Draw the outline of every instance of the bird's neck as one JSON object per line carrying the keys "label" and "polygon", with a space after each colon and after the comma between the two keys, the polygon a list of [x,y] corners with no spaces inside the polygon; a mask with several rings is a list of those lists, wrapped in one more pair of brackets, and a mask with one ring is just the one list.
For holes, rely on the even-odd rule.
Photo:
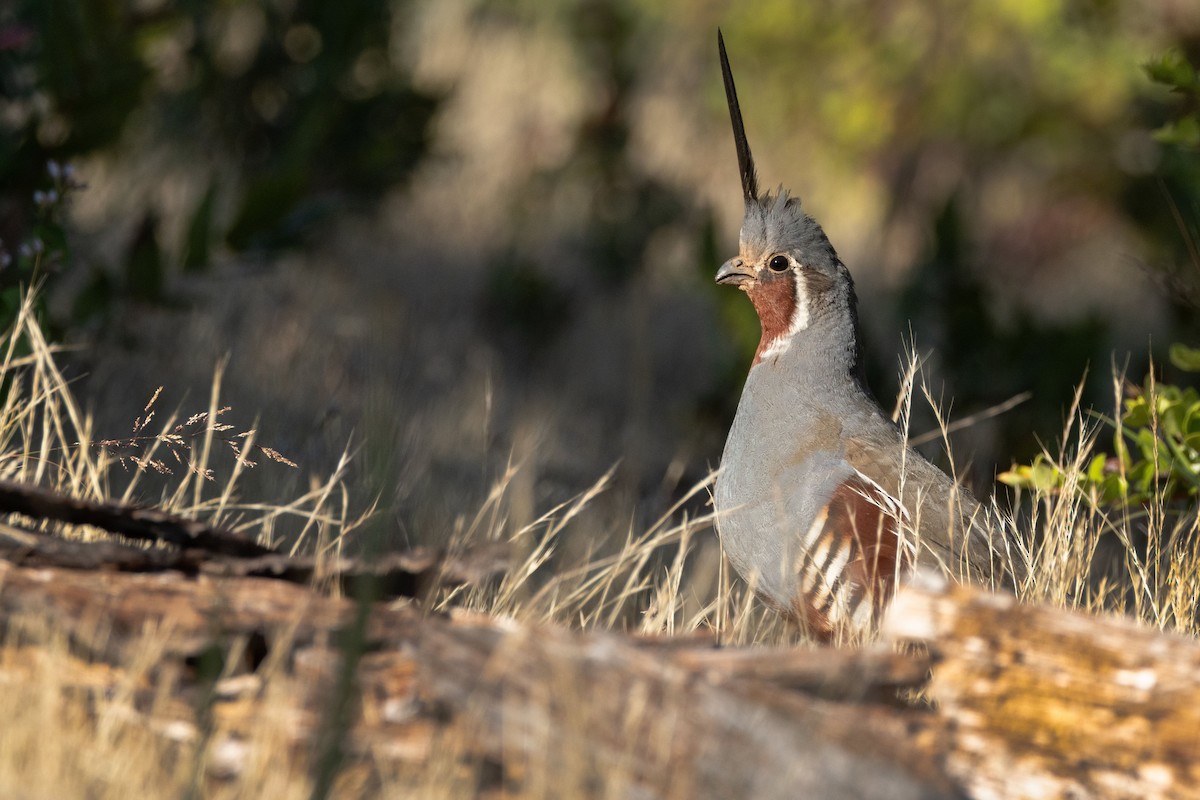
{"label": "bird's neck", "polygon": [[862,383],[861,361],[858,343],[859,332],[856,316],[851,308],[810,302],[801,315],[785,320],[770,320],[761,313],[762,333],[751,372],[760,370],[778,371],[819,389]]}

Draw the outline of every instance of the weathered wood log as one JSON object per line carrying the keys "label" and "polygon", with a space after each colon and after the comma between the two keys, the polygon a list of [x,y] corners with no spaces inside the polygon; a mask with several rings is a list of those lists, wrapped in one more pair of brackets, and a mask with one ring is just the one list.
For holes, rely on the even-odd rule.
{"label": "weathered wood log", "polygon": [[[169,568],[141,572],[125,550],[99,546],[92,563],[121,562],[129,571],[90,569],[82,547],[11,529],[1,531],[0,589],[0,684],[57,677],[66,696],[87,698],[87,709],[126,695],[137,724],[175,743],[207,743],[209,779],[234,780],[261,757],[262,742],[285,742],[284,760],[307,771],[340,752],[344,769],[418,775],[440,759],[466,772],[462,791],[560,796],[703,797],[1066,797],[1135,798],[1200,797],[1200,643],[1116,619],[1017,604],[1011,597],[958,587],[908,587],[898,594],[885,625],[885,636],[918,649],[808,650],[796,648],[717,648],[703,636],[658,639],[526,625],[481,615],[428,613],[415,601],[357,603],[301,583],[257,576],[277,561],[205,556],[193,572]],[[430,564],[427,555],[394,557],[435,573],[454,570]],[[68,643],[53,669],[44,668],[56,639]],[[55,559],[75,560],[75,569],[39,566]],[[272,736],[254,735],[270,719],[280,726]],[[933,701],[902,702],[913,687]]]}
{"label": "weathered wood log", "polygon": [[1098,617],[1066,610],[1019,604],[1013,597],[936,584],[909,588],[898,596],[888,616],[884,631],[894,639],[925,643],[937,661],[928,693],[954,734],[947,759],[951,771],[972,796],[980,798],[1048,797],[1155,798],[1200,798],[1200,642],[1187,637],[1164,634],[1124,618]]}
{"label": "weathered wood log", "polygon": [[756,681],[827,699],[854,702],[869,701],[898,706],[897,690],[918,688],[927,682],[932,663],[925,653],[900,653],[881,648],[859,649],[820,648],[815,650],[767,648],[731,648],[709,649],[687,648],[679,651],[674,658],[679,665],[699,672],[713,682]]}
{"label": "weathered wood log", "polygon": [[[841,653],[786,649],[757,651],[743,658],[727,656],[701,641],[683,648],[612,634],[523,626],[485,617],[428,615],[417,607],[376,604],[369,610],[359,647],[346,652],[336,642],[354,628],[356,605],[289,583],[256,578],[124,573],[17,567],[0,561],[0,617],[18,646],[47,626],[67,635],[76,654],[117,666],[134,662],[151,630],[164,659],[192,665],[219,641],[261,651],[215,693],[213,718],[232,720],[220,735],[235,743],[254,740],[243,727],[281,711],[268,709],[261,681],[291,680],[290,734],[295,747],[308,753],[320,741],[330,696],[347,652],[358,653],[354,710],[344,746],[355,759],[391,758],[417,766],[446,741],[455,741],[465,762],[496,765],[493,780],[517,786],[535,770],[549,770],[580,792],[599,795],[607,787],[630,797],[960,797],[940,768],[939,727],[929,713],[893,706],[830,702],[780,688],[785,685],[836,685],[848,668],[888,685],[911,683],[914,668],[886,652]],[[148,687],[139,707],[152,728],[180,732],[180,726],[196,726],[193,701],[164,705]],[[276,665],[274,677],[255,674],[267,663]],[[155,719],[166,707],[179,718]],[[236,775],[236,762],[221,768]]]}
{"label": "weathered wood log", "polygon": [[371,558],[293,556],[277,553],[247,557],[214,554],[206,550],[135,547],[112,540],[80,541],[51,536],[0,523],[0,559],[19,566],[138,572],[178,571],[190,576],[201,573],[234,577],[262,577],[308,585],[318,582],[328,587],[337,586],[342,593],[356,596],[368,589],[378,599],[424,596],[439,587],[483,582],[504,573],[508,566],[508,548],[499,543],[452,555],[425,548],[384,554]]}
{"label": "weathered wood log", "polygon": [[0,480],[0,514],[18,513],[34,519],[54,520],[75,525],[88,525],[132,539],[173,544],[180,547],[199,549],[219,554],[243,557],[269,555],[274,551],[233,532],[215,527],[152,507],[132,506],[110,501],[103,502],[86,500],[34,485],[8,480]]}

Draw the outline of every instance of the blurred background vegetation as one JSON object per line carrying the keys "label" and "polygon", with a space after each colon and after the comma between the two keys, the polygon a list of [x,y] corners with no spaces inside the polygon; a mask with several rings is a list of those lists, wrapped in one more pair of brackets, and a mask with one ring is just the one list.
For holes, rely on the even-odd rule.
{"label": "blurred background vegetation", "polygon": [[[423,541],[468,518],[497,474],[518,463],[504,512],[517,527],[550,502],[581,490],[618,461],[616,488],[596,513],[605,530],[653,515],[716,463],[758,332],[746,299],[711,283],[716,267],[735,250],[742,205],[715,52],[715,28],[724,29],[763,185],[788,185],[822,223],[857,279],[872,387],[888,406],[906,347],[925,357],[932,388],[961,417],[1030,391],[1029,403],[954,435],[955,457],[969,461],[976,490],[990,493],[995,472],[1054,440],[1074,388],[1086,371],[1085,404],[1115,410],[1109,364],[1125,368],[1135,384],[1173,340],[1196,346],[1200,273],[1200,127],[1196,122],[1200,5],[1183,0],[1020,0],[966,5],[948,0],[703,3],[590,0],[571,2],[233,0],[24,0],[0,8],[0,314],[12,312],[17,286],[37,277],[47,288],[44,314],[60,339],[78,347],[67,357],[98,417],[99,435],[117,435],[161,383],[168,403],[206,397],[214,363],[229,355],[225,397],[245,414],[262,413],[263,436],[313,474],[331,470],[347,440],[354,443],[363,496],[380,494],[403,536]],[[929,413],[916,414],[914,433],[934,425]]]}

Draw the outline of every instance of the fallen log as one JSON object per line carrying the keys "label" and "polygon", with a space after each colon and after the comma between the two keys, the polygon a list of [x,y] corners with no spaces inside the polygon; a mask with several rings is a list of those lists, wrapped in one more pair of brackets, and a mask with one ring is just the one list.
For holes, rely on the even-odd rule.
{"label": "fallen log", "polygon": [[290,555],[272,552],[250,556],[227,555],[190,547],[182,549],[138,547],[107,539],[84,541],[48,535],[10,525],[0,524],[0,559],[19,566],[150,573],[176,570],[186,575],[207,574],[234,577],[263,577],[306,585],[318,584],[336,588],[343,594],[358,595],[368,590],[378,599],[427,596],[440,587],[482,583],[505,572],[509,566],[508,548],[499,542],[454,555],[426,548],[382,554],[371,558],[333,556]]}
{"label": "fallen log", "polygon": [[980,798],[1038,797],[1165,798],[1200,798],[1200,641],[1163,633],[1126,618],[1095,616],[1070,610],[1021,604],[1011,596],[934,583],[900,592],[886,619],[885,634],[894,640],[924,644],[936,659],[928,694],[953,732],[946,766],[972,796]]}
{"label": "fallen log", "polygon": [[[337,645],[355,625],[355,602],[332,598],[293,584],[256,578],[124,573],[17,567],[0,561],[0,616],[13,640],[28,648],[30,632],[49,628],[67,635],[75,654],[116,667],[136,661],[151,630],[162,659],[192,665],[218,642],[225,652],[260,652],[223,680],[226,690],[214,693],[213,719],[235,719],[213,741],[247,742],[254,739],[244,727],[282,711],[267,709],[263,681],[289,681],[289,740],[298,751],[311,752],[324,734],[329,699],[347,657],[355,660],[355,701],[343,744],[350,760],[390,760],[418,768],[439,742],[456,741],[463,763],[496,765],[493,780],[516,786],[534,770],[553,768],[561,789],[596,794],[603,788],[644,797],[961,797],[941,770],[936,742],[942,734],[929,713],[897,706],[831,702],[780,686],[836,684],[849,664],[889,685],[912,683],[914,670],[888,652],[843,653],[832,659],[826,651],[758,650],[744,660],[707,656],[713,648],[704,642],[681,648],[614,634],[531,626],[480,616],[426,614],[414,605],[374,605],[366,616],[360,644],[352,650]],[[173,732],[199,727],[192,701],[163,704],[149,687],[138,707],[148,727]],[[237,762],[221,761],[224,776],[237,776]],[[185,697],[199,690],[185,683],[179,690]],[[258,674],[270,662],[277,671],[270,676]],[[167,707],[177,718],[153,718]]]}
{"label": "fallen log", "polygon": [[124,504],[113,501],[91,501],[45,488],[12,480],[0,480],[0,514],[17,513],[34,519],[59,521],[74,525],[91,526],[132,539],[170,544],[183,548],[198,549],[218,554],[244,557],[270,555],[273,550],[232,532],[156,508]]}
{"label": "fallen log", "polygon": [[[392,775],[390,788],[420,786],[436,765],[458,769],[461,793],[505,796],[772,797],[1200,798],[1200,643],[1123,620],[1019,604],[1012,598],[961,587],[914,585],[900,591],[884,625],[888,645],[857,650],[716,647],[708,636],[657,638],[572,630],[462,612],[430,613],[421,601],[361,602],[310,586],[302,567],[291,580],[262,577],[284,562],[205,555],[190,572],[155,562],[145,571],[116,543],[66,543],[14,529],[0,531],[0,559],[0,683],[23,687],[53,675],[62,696],[76,698],[94,719],[126,715],[130,723],[182,748],[203,751],[205,781],[238,782],[257,764],[282,764],[316,775],[329,764],[341,774]],[[392,560],[435,573],[453,573],[448,556],[397,554]],[[46,565],[57,559],[73,560],[73,569]]]}

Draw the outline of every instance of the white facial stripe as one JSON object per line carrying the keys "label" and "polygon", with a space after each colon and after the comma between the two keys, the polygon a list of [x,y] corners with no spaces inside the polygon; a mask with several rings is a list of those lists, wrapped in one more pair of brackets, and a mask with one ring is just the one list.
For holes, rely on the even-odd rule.
{"label": "white facial stripe", "polygon": [[799,271],[800,266],[793,266],[792,271],[795,283],[795,306],[788,330],[783,334],[775,338],[762,353],[762,360],[781,354],[787,350],[794,336],[801,331],[807,328],[809,321],[809,302],[804,280]]}
{"label": "white facial stripe", "polygon": [[809,323],[809,302],[805,282],[799,271],[801,267],[794,267],[793,272],[795,276],[796,288],[796,305],[790,327],[786,335],[789,339],[795,334],[802,330],[806,329]]}

